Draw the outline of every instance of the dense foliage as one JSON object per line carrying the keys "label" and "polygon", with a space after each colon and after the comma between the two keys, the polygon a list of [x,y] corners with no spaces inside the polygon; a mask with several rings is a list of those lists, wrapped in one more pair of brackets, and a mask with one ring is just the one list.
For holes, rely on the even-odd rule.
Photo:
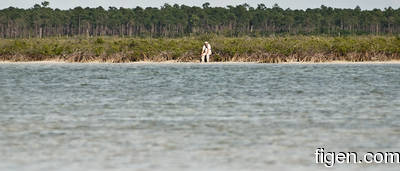
{"label": "dense foliage", "polygon": [[110,37],[84,38],[57,38],[6,39],[0,39],[0,61],[38,61],[49,60],[75,62],[89,62],[93,61],[102,62],[124,62],[147,61],[169,61],[192,62],[199,61],[201,48],[204,40],[209,40],[213,46],[213,50],[212,61],[232,61],[255,62],[267,62],[271,63],[282,62],[316,62],[339,61],[377,61],[400,60],[400,38],[392,36],[358,36],[336,37],[310,36],[275,36],[260,38],[243,37],[239,38],[231,38],[216,36],[199,36],[195,37],[169,38],[126,38]]}
{"label": "dense foliage", "polygon": [[400,34],[400,9],[387,8],[383,10],[378,9],[370,10],[362,10],[358,7],[351,9],[338,9],[324,6],[314,9],[301,10],[283,9],[276,5],[270,8],[261,3],[255,8],[245,4],[236,6],[218,7],[210,7],[210,3],[205,3],[202,7],[179,5],[170,5],[166,4],[160,8],[145,8],[137,7],[133,9],[111,7],[107,10],[101,7],[95,8],[77,8],[66,10],[48,8],[49,2],[44,2],[29,9],[22,9],[11,7],[0,10],[0,38],[16,38],[62,36],[74,36],[78,35],[87,36],[126,36],[177,37],[199,35],[206,33],[210,33],[232,37],[247,35],[248,36],[262,36],[274,34],[303,35],[336,35],[385,34]]}

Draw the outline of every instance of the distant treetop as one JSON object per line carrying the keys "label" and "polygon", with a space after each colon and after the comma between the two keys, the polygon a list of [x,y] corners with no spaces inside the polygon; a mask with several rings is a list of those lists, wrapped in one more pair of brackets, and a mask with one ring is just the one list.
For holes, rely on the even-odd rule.
{"label": "distant treetop", "polygon": [[209,3],[204,3],[201,7],[181,5],[176,4],[172,5],[166,4],[160,8],[149,7],[145,8],[137,7],[133,9],[110,7],[106,10],[102,7],[88,8],[77,7],[73,9],[63,10],[49,8],[50,2],[44,1],[41,5],[37,4],[31,9],[21,9],[12,7],[0,10],[0,38],[29,37],[68,36],[82,35],[91,36],[140,36],[163,37],[175,37],[205,34],[215,34],[229,36],[264,36],[274,34],[307,35],[349,35],[372,34],[400,34],[400,9],[387,8],[383,9],[363,10],[358,6],[353,9],[341,9],[329,7],[323,5],[319,8],[303,10],[282,9],[277,3],[270,8],[263,4],[259,4],[256,9],[246,4],[234,6],[220,7],[211,7]]}

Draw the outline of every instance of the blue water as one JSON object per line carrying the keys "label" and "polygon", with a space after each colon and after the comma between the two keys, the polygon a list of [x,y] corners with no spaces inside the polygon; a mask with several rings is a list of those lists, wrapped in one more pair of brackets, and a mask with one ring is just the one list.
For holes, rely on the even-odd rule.
{"label": "blue water", "polygon": [[[371,151],[400,151],[400,64],[394,64],[129,64],[0,64],[0,170],[22,171],[29,170],[69,170],[210,170],[322,170],[324,166],[315,164],[314,152],[316,148],[323,147],[332,151],[356,151],[361,153]],[[353,165],[336,165],[332,170],[397,170],[399,165]]]}

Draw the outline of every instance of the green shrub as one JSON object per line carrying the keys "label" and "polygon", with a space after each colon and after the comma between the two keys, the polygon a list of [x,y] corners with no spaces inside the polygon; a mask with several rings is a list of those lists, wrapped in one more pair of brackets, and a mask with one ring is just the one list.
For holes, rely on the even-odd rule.
{"label": "green shrub", "polygon": [[97,38],[95,42],[95,44],[100,44],[100,45],[105,43],[104,39],[102,38]]}

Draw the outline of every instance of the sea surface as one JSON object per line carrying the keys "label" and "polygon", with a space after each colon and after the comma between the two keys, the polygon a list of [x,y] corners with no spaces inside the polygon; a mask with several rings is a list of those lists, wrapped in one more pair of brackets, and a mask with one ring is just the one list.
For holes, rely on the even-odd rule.
{"label": "sea surface", "polygon": [[326,169],[323,164],[315,164],[315,149],[324,147],[326,151],[361,152],[400,151],[400,64],[232,64],[82,64],[6,63],[0,65],[0,171],[104,171],[108,170],[147,171],[160,170],[194,171],[291,170],[302,170],[307,171],[320,170],[399,170],[400,164],[338,164],[330,169]]}

